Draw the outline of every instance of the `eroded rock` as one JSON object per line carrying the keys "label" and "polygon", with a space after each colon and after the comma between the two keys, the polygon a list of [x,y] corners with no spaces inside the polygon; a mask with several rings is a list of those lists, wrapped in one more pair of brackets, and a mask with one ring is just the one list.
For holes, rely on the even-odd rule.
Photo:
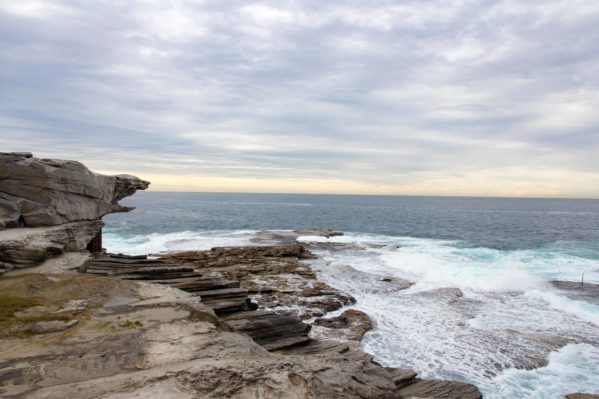
{"label": "eroded rock", "polygon": [[147,188],[150,183],[129,175],[107,176],[91,172],[82,164],[75,161],[35,158],[29,153],[0,153],[0,274],[7,271],[39,264],[45,260],[67,252],[83,251],[93,239],[99,236],[103,224],[100,218],[107,213],[128,211],[132,209],[118,204],[119,200],[132,194],[137,190]]}
{"label": "eroded rock", "polygon": [[599,399],[599,394],[579,393],[570,393],[565,396],[566,399]]}
{"label": "eroded rock", "polygon": [[348,309],[338,316],[330,318],[318,318],[312,323],[317,326],[325,328],[327,331],[321,332],[321,335],[328,338],[332,338],[349,340],[360,341],[365,333],[369,331],[374,327],[371,319],[366,313],[356,309]]}
{"label": "eroded rock", "polygon": [[110,278],[84,275],[54,275],[51,279],[42,275],[31,274],[0,280],[1,292],[35,297],[51,308],[85,310],[78,318],[79,323],[66,330],[40,335],[15,338],[0,338],[0,358],[9,360],[0,361],[0,397],[15,395],[26,398],[122,398],[129,397],[194,398],[198,397],[215,398],[289,398],[322,397],[333,398],[396,397],[394,384],[387,371],[373,363],[368,355],[358,350],[333,351],[319,355],[284,356],[269,352],[245,335],[227,331],[212,311],[201,303],[198,297],[164,285],[139,283]]}
{"label": "eroded rock", "polygon": [[127,211],[131,209],[118,204],[117,201],[149,186],[148,182],[129,175],[108,176],[94,173],[78,161],[34,158],[30,153],[0,153],[0,228],[48,226],[52,226],[77,221],[98,219],[107,213]]}
{"label": "eroded rock", "polygon": [[57,226],[9,229],[0,231],[0,260],[8,270],[36,265],[48,258],[68,252],[75,252],[84,250],[91,239],[97,235],[104,224],[101,220],[88,221],[68,223]]}
{"label": "eroded rock", "polygon": [[417,398],[440,399],[482,399],[482,394],[475,385],[456,381],[440,380],[418,380],[398,390],[399,398]]}

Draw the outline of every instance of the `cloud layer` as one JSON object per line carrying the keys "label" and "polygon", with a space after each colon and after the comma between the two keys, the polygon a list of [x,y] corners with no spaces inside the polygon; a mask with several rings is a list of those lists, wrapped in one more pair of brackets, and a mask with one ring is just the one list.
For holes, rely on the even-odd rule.
{"label": "cloud layer", "polygon": [[599,197],[599,4],[595,1],[354,1],[334,2],[312,1],[85,1],[20,1],[0,2],[0,151],[31,150],[38,155],[80,159],[99,171],[136,173],[155,182],[153,189],[216,191],[258,191]]}

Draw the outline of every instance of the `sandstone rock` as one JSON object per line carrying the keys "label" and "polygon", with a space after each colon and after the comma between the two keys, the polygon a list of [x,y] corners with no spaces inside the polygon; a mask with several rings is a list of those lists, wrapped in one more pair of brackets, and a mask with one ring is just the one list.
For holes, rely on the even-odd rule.
{"label": "sandstone rock", "polygon": [[17,227],[21,224],[29,227],[57,225],[74,221],[98,219],[107,213],[127,211],[131,209],[118,204],[117,201],[132,194],[137,190],[147,188],[149,183],[129,175],[107,176],[91,172],[81,163],[74,161],[36,158],[27,153],[0,153],[0,228]]}
{"label": "sandstone rock", "polygon": [[330,318],[318,318],[312,323],[317,326],[324,327],[329,331],[322,333],[321,334],[328,338],[333,338],[360,341],[365,333],[369,331],[373,328],[373,324],[369,316],[365,313],[356,309],[348,309],[338,316]]}
{"label": "sandstone rock", "polygon": [[314,256],[301,245],[293,244],[291,245],[281,245],[215,248],[209,251],[194,251],[169,254],[162,257],[166,262],[187,266],[192,266],[208,274],[215,275],[230,281],[239,281],[240,287],[259,297],[258,301],[264,308],[292,308],[297,310],[297,315],[303,319],[309,319],[354,303],[354,298],[322,282],[316,280],[316,275],[308,265],[301,260]]}
{"label": "sandstone rock", "polygon": [[57,226],[9,229],[0,231],[0,260],[4,265],[5,269],[9,270],[36,265],[47,258],[59,255],[65,252],[84,250],[89,242],[103,226],[103,222],[99,220],[69,223]]}
{"label": "sandstone rock", "polygon": [[73,304],[87,307],[77,326],[62,332],[40,336],[28,336],[20,339],[17,346],[11,338],[0,339],[0,358],[7,359],[0,362],[0,396],[16,396],[26,398],[118,398],[141,397],[179,398],[301,398],[313,397],[340,398],[396,398],[395,386],[387,371],[373,363],[368,355],[358,350],[333,351],[320,355],[286,356],[270,353],[244,335],[226,331],[215,315],[194,296],[166,286],[143,284],[110,278],[81,275],[56,275],[51,279],[42,275],[31,274],[0,281],[0,291],[43,298],[47,307],[68,308]]}
{"label": "sandstone rock", "polygon": [[397,389],[400,389],[414,382],[416,378],[417,374],[414,370],[410,369],[400,368],[385,368],[390,374],[394,382]]}
{"label": "sandstone rock", "polygon": [[345,233],[328,228],[323,229],[311,229],[295,230],[294,233],[300,236],[318,236],[328,238],[336,236],[343,236]]}
{"label": "sandstone rock", "polygon": [[570,393],[565,396],[566,399],[599,399],[599,394],[579,393]]}
{"label": "sandstone rock", "polygon": [[42,334],[63,331],[77,324],[78,320],[75,319],[66,321],[60,320],[42,321],[29,323],[22,326],[11,331],[19,333],[36,334]]}
{"label": "sandstone rock", "polygon": [[482,395],[476,386],[462,382],[442,380],[432,380],[418,380],[402,388],[397,391],[400,398],[416,398],[439,399],[482,399]]}

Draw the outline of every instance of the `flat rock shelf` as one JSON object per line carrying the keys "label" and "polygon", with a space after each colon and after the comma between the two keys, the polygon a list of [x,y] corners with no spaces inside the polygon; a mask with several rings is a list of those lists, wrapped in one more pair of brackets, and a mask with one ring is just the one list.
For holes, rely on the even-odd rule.
{"label": "flat rock shelf", "polygon": [[[84,273],[169,286],[185,291],[201,298],[201,302],[213,310],[225,328],[231,331],[245,334],[268,351],[289,356],[343,356],[358,363],[368,357],[357,345],[365,332],[372,328],[372,323],[366,313],[351,309],[333,318],[322,317],[327,313],[355,303],[354,298],[316,279],[316,275],[303,260],[315,257],[304,246],[295,244],[241,247],[223,247],[210,250],[175,253],[161,256],[131,256],[120,254],[97,254],[79,270]],[[474,385],[452,381],[418,379],[415,370],[386,368],[385,371],[395,386],[395,394],[388,397],[407,398],[419,397],[453,399],[476,399],[483,397]],[[316,339],[309,337],[312,326],[308,320],[329,332]]]}

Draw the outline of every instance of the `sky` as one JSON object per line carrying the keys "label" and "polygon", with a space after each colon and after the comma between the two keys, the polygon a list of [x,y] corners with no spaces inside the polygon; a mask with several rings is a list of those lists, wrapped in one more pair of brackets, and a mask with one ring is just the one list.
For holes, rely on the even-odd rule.
{"label": "sky", "polygon": [[31,151],[37,156],[80,160],[97,173],[130,173],[152,181],[152,191],[284,192],[366,194],[509,196],[599,198],[599,4],[598,0],[492,1],[223,1],[56,1],[5,0],[0,2],[0,151]]}

